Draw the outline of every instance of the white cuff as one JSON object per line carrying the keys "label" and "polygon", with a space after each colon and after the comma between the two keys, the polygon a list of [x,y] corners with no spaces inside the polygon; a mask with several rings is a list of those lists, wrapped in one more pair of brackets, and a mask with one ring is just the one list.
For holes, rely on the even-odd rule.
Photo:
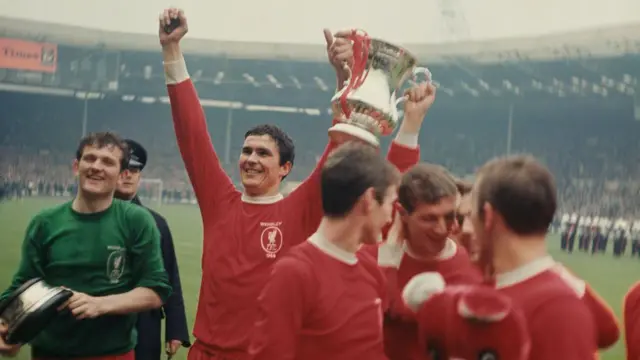
{"label": "white cuff", "polygon": [[404,301],[408,308],[415,312],[417,312],[423,303],[428,300],[432,296],[445,290],[445,285],[446,285],[442,276],[436,272],[423,272],[413,277],[407,284],[403,290],[402,295]]}
{"label": "white cuff", "polygon": [[417,148],[418,146],[418,139],[419,135],[416,133],[407,133],[400,131],[399,131],[396,136],[395,141],[397,143],[404,146],[411,148]]}
{"label": "white cuff", "polygon": [[184,58],[181,58],[178,60],[163,62],[164,66],[165,74],[165,80],[167,85],[171,85],[180,83],[185,81],[190,78],[186,65]]}

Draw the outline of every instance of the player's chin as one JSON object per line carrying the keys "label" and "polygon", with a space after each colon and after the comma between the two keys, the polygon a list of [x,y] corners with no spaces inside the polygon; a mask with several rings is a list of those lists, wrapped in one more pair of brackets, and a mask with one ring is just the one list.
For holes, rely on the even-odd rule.
{"label": "player's chin", "polygon": [[259,189],[262,185],[264,182],[264,177],[262,176],[250,175],[243,175],[241,180],[243,185],[246,189]]}
{"label": "player's chin", "polygon": [[82,185],[81,188],[84,193],[90,195],[98,196],[105,195],[112,193],[113,193],[113,188],[110,187],[106,185],[108,184],[94,183],[90,182]]}

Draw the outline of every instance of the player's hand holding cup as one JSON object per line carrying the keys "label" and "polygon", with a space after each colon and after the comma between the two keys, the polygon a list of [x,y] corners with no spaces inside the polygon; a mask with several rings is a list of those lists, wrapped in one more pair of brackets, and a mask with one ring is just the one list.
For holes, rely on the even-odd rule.
{"label": "player's hand holding cup", "polygon": [[19,350],[20,350],[21,346],[20,344],[7,344],[5,341],[5,337],[8,332],[8,327],[6,323],[0,318],[0,356],[5,357],[12,357],[18,354]]}
{"label": "player's hand holding cup", "polygon": [[328,29],[324,29],[324,35],[326,44],[328,60],[336,72],[338,84],[338,89],[341,89],[349,78],[350,74],[350,67],[353,63],[353,44],[347,37],[351,34],[351,30],[346,30],[340,31],[334,34]]}

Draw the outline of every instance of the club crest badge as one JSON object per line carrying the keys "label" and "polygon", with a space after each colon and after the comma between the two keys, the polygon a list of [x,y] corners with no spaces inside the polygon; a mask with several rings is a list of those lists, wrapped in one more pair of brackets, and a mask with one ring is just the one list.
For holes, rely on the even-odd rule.
{"label": "club crest badge", "polygon": [[106,274],[111,284],[119,283],[121,278],[124,273],[125,268],[126,264],[126,253],[125,249],[118,247],[109,247],[110,252],[107,261]]}
{"label": "club crest badge", "polygon": [[282,249],[283,245],[283,236],[281,231],[279,227],[275,226],[269,226],[262,231],[260,240],[261,242],[261,246],[265,253],[266,257],[271,259],[275,258],[278,252]]}

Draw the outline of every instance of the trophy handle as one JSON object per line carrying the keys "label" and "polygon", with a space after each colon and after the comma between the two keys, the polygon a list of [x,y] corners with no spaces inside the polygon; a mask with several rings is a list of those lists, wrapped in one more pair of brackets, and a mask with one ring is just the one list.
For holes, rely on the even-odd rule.
{"label": "trophy handle", "polygon": [[[418,84],[416,80],[419,75],[424,75],[425,79],[424,83],[432,83],[432,74],[428,68],[424,67],[415,67],[412,72],[412,79],[408,80],[414,86]],[[407,100],[407,96],[402,96],[395,101],[395,108],[400,118],[403,114],[403,110],[397,110],[398,106]]]}
{"label": "trophy handle", "polygon": [[[416,80],[419,74],[420,75],[424,75],[425,79],[424,83],[432,83],[432,74],[428,68],[424,67],[417,67],[413,69],[412,74],[412,79],[408,81],[414,86],[418,84]],[[395,105],[396,107],[408,99],[407,98],[406,96],[402,96],[395,101]]]}
{"label": "trophy handle", "polygon": [[416,78],[417,80],[418,75],[424,75],[426,84],[427,83],[431,83],[432,81],[432,74],[428,68],[424,67],[417,67],[413,69],[412,74],[412,83],[415,84],[417,83]]}

